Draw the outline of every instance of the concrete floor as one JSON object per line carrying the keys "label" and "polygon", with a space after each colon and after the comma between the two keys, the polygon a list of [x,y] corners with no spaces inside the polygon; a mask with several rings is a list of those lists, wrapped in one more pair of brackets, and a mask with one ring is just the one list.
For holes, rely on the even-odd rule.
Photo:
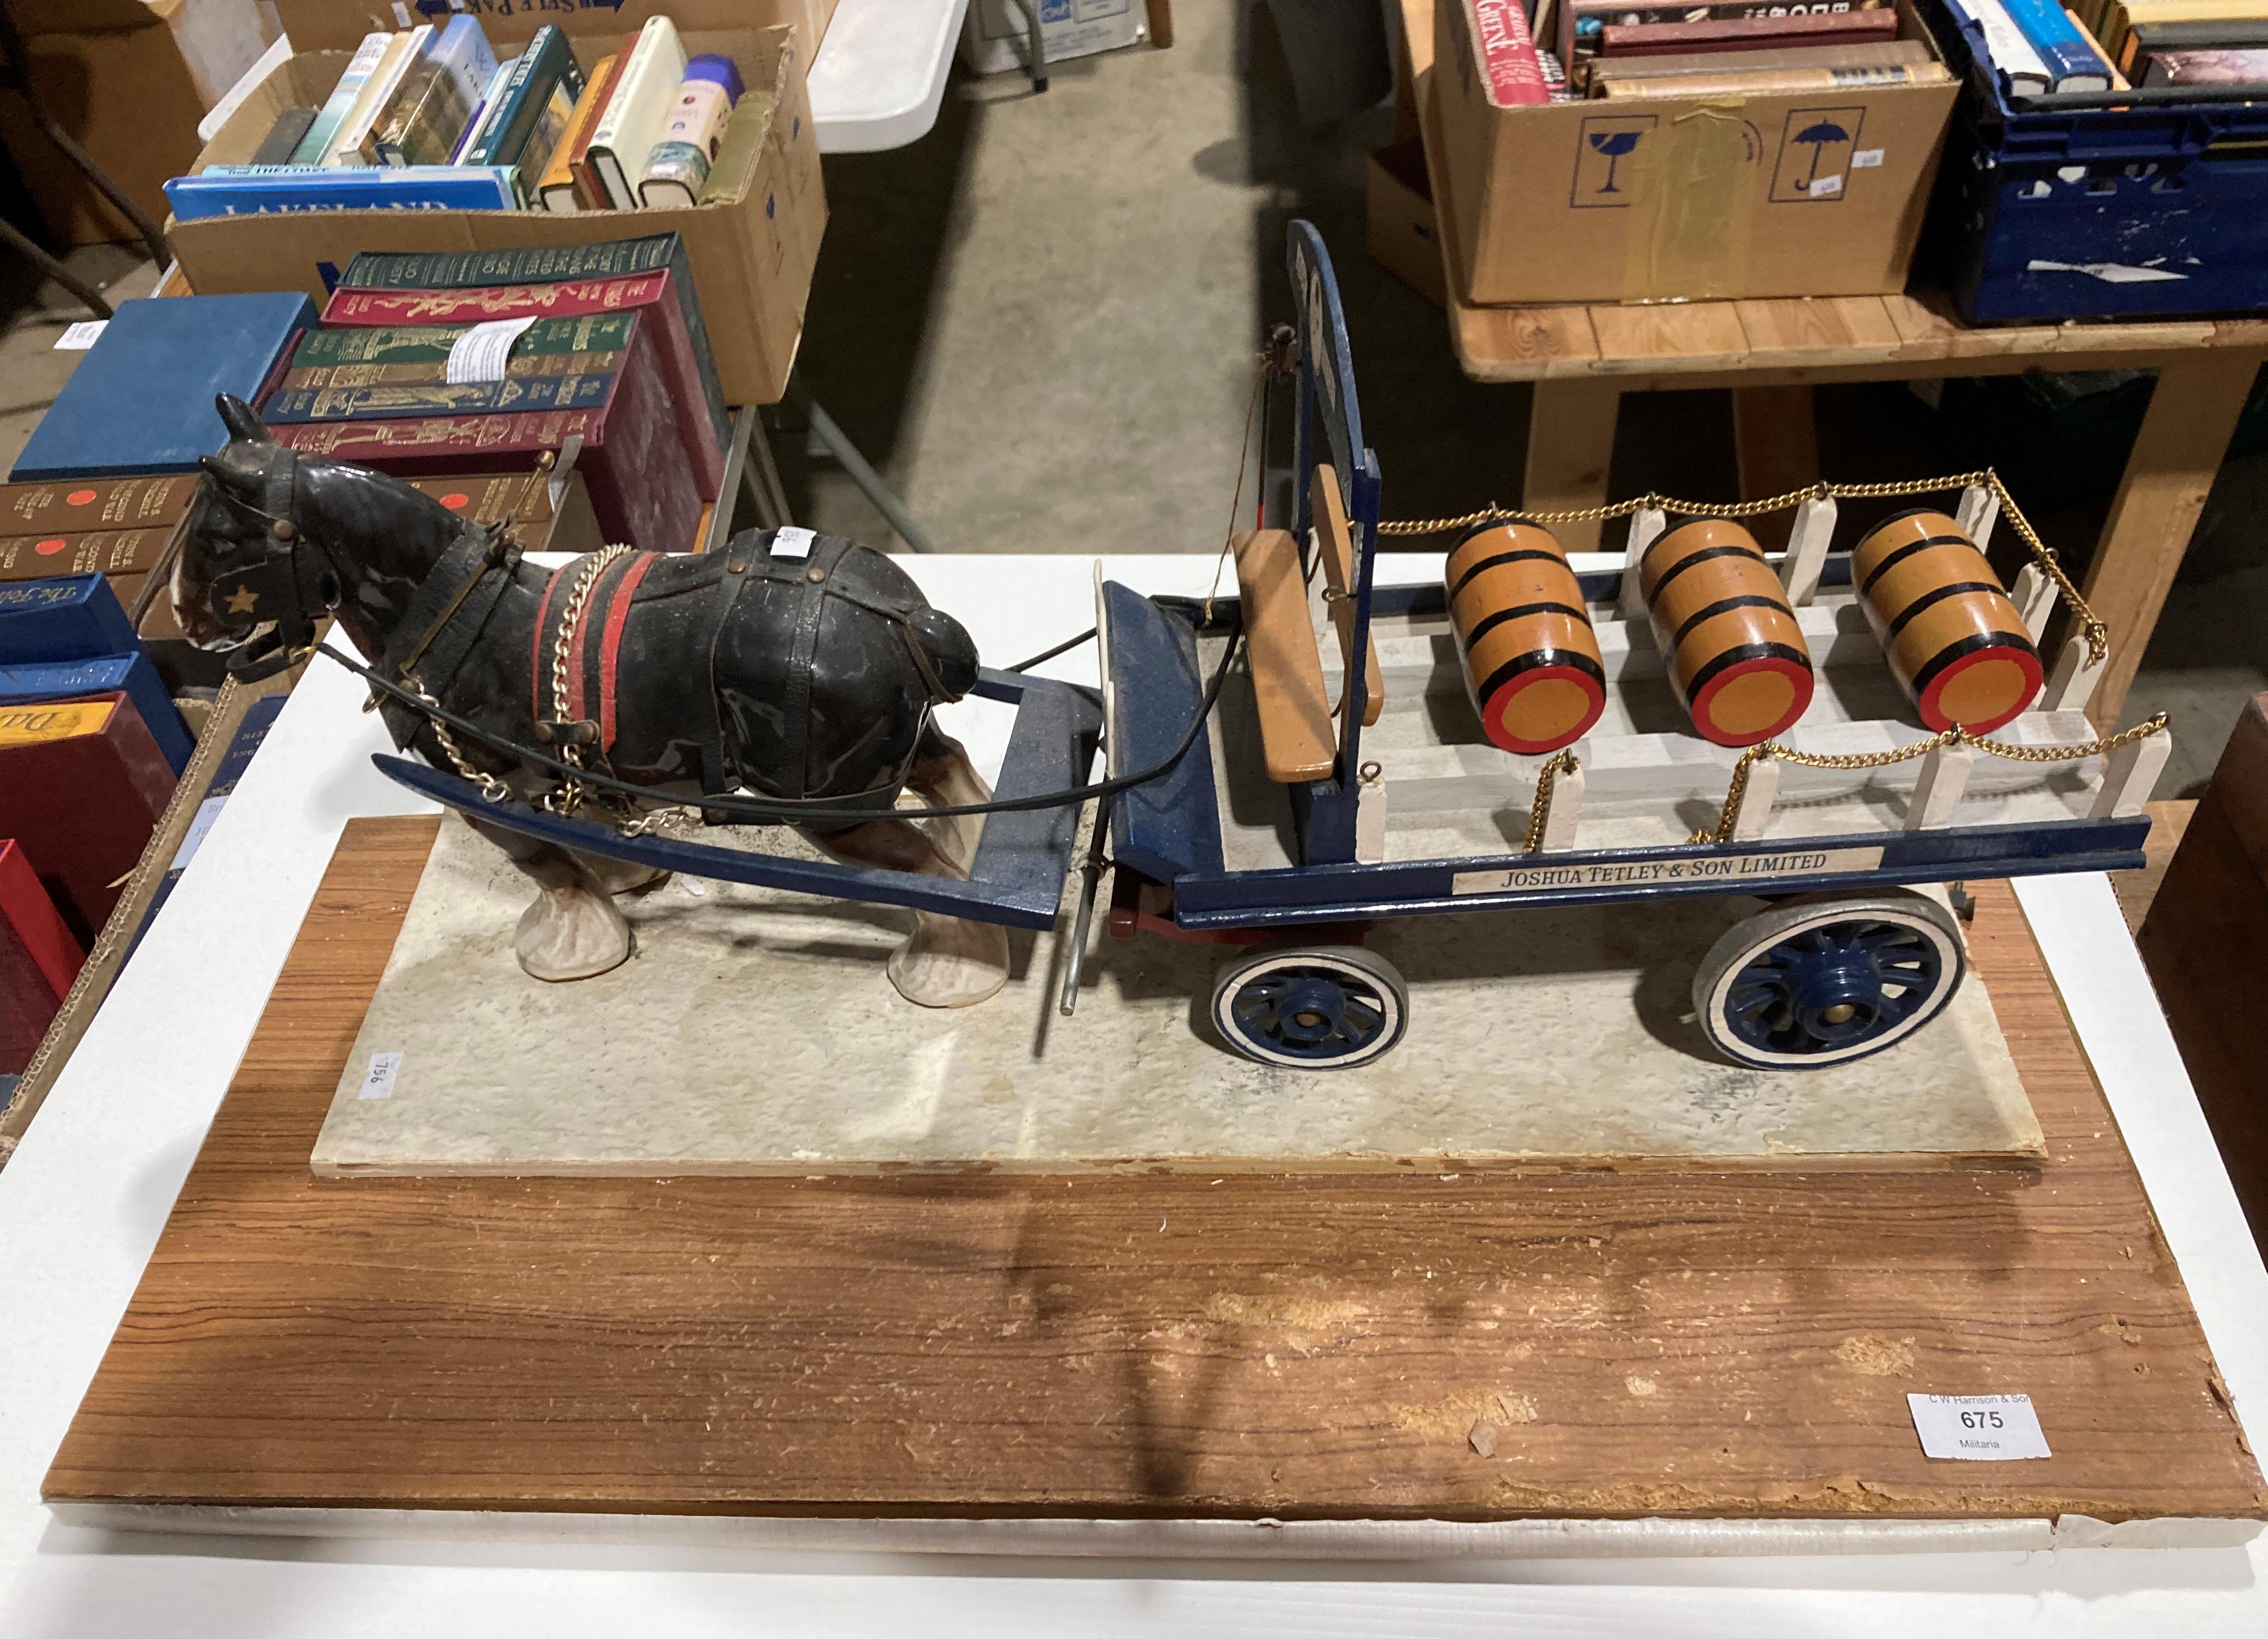
{"label": "concrete floor", "polygon": [[[1383,108],[1331,127],[1303,128],[1266,10],[1213,4],[1182,8],[1179,43],[1058,64],[1041,96],[1016,76],[953,79],[935,131],[909,149],[825,161],[832,216],[809,307],[801,378],[946,551],[1217,551],[1227,523],[1255,351],[1268,324],[1288,314],[1284,226],[1297,215],[1316,222],[1335,255],[1388,516],[1440,515],[1519,497],[1529,399],[1525,388],[1476,387],[1458,373],[1438,309],[1371,262],[1362,248],[1365,158],[1390,131]],[[2254,521],[2268,475],[2267,457],[2224,469],[2191,573],[2175,591],[2131,701],[2130,719],[2162,707],[2173,712],[2177,747],[2161,794],[2191,794],[2206,778],[2245,698],[2268,687],[2268,535]],[[1709,392],[1647,395],[1625,406],[1614,465],[1613,492],[1734,493],[1728,397]],[[1816,397],[1825,469],[1849,480],[1919,476],[1979,464],[1902,385],[1822,388]],[[81,312],[1,261],[0,453],[4,470],[78,355],[51,351],[55,333]],[[799,418],[789,409],[773,439],[798,520],[883,545],[893,533],[830,459],[809,454]],[[2092,544],[2104,498],[2030,504],[2044,535],[2074,560]],[[146,291],[151,273],[121,247],[76,252],[73,263],[128,295]]]}

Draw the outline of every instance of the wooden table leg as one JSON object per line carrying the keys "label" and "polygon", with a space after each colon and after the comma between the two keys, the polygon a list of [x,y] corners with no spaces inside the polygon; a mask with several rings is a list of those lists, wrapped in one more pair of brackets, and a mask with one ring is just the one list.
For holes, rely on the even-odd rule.
{"label": "wooden table leg", "polygon": [[[1811,387],[1803,384],[1736,388],[1731,391],[1741,498],[1757,499],[1808,487],[1820,480],[1820,460]],[[1779,550],[1787,544],[1793,513],[1748,519],[1747,526],[1766,550]]]}
{"label": "wooden table leg", "polygon": [[[1541,380],[1535,385],[1521,504],[1522,509],[1534,512],[1578,510],[1603,505],[1606,498],[1622,387],[1611,380]],[[1565,551],[1599,550],[1601,524],[1594,521],[1552,526],[1552,532]]]}
{"label": "wooden table leg", "polygon": [[2203,351],[2161,366],[2150,404],[2081,591],[2109,631],[2110,654],[2088,710],[2092,721],[2106,731],[2117,726],[2128,691],[2263,359],[2258,353]]}

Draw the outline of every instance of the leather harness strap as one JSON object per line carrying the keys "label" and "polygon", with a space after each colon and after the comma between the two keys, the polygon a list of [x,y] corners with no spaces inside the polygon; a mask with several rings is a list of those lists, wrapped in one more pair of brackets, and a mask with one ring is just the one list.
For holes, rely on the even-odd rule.
{"label": "leather harness strap", "polygon": [[631,558],[614,587],[605,617],[600,653],[600,728],[601,750],[610,751],[616,739],[617,669],[621,645],[637,587],[654,561],[655,554],[641,553]]}

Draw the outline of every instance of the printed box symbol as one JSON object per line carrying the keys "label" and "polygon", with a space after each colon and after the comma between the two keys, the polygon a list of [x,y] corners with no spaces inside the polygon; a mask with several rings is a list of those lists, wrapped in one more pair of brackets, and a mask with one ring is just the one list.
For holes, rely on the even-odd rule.
{"label": "printed box symbol", "polygon": [[1630,171],[1624,165],[1656,126],[1658,115],[1624,115],[1587,118],[1582,123],[1571,189],[1571,207],[1580,209],[1624,209],[1631,203]]}
{"label": "printed box symbol", "polygon": [[1841,199],[1848,173],[1852,169],[1865,114],[1864,105],[1793,109],[1786,117],[1770,198],[1776,203]]}

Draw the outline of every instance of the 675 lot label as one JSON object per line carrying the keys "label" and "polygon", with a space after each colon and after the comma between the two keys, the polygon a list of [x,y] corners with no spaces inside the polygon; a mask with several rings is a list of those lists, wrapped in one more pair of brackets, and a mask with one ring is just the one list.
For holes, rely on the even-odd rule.
{"label": "675 lot label", "polygon": [[1933,1458],[1995,1461],[2043,1458],[2051,1455],[2029,1398],[2023,1394],[1950,1396],[1911,1393],[1907,1396],[1912,1420],[1926,1455]]}

